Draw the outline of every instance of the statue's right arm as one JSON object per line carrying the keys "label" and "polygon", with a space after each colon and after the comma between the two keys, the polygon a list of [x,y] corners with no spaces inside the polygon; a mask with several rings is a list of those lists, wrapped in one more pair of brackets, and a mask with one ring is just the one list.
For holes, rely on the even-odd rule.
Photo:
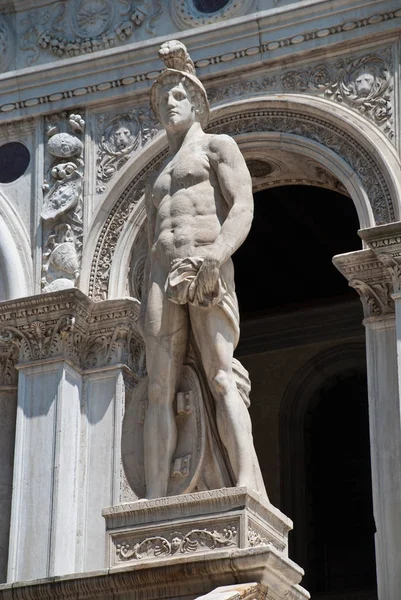
{"label": "statue's right arm", "polygon": [[144,328],[146,316],[146,312],[149,289],[150,263],[151,263],[150,256],[154,240],[155,225],[156,213],[152,198],[152,190],[150,184],[147,184],[145,191],[145,199],[146,219],[148,246],[148,251],[144,271],[143,286],[141,296],[141,304],[139,318],[139,326],[142,336],[144,336]]}

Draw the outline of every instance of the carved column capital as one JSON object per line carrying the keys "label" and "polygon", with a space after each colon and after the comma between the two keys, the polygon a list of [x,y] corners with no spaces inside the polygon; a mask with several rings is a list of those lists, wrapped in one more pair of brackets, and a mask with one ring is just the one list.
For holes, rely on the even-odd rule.
{"label": "carved column capital", "polygon": [[389,313],[393,313],[395,308],[393,294],[401,291],[401,221],[360,230],[359,234],[369,248],[367,249],[334,257],[333,262],[338,269],[347,279],[350,285],[358,291],[363,304],[365,317],[378,317]]}
{"label": "carved column capital", "polygon": [[372,317],[379,317],[394,312],[394,302],[391,296],[393,292],[393,285],[391,275],[388,269],[375,254],[372,250],[368,249],[335,256],[332,261],[339,271],[345,276],[349,283],[359,294],[363,305],[365,318]]}
{"label": "carved column capital", "polygon": [[137,377],[141,377],[144,369],[144,348],[141,336],[137,328],[139,302],[129,298],[113,300],[95,303],[79,290],[73,288],[3,303],[0,309],[0,375],[11,383],[14,379],[12,368],[17,361],[21,365],[37,361],[60,359],[69,361],[80,370],[99,368],[116,364],[122,364],[130,368]]}
{"label": "carved column capital", "polygon": [[393,293],[401,292],[401,222],[396,222],[385,225],[362,230],[359,233],[360,236],[371,249],[384,266],[387,268],[392,280]]}

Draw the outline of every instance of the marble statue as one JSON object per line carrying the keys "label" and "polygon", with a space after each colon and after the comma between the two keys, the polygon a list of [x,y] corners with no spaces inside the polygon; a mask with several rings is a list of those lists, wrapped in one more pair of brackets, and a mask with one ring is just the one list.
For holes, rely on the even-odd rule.
{"label": "marble statue", "polygon": [[239,336],[239,314],[234,282],[234,271],[231,257],[245,239],[251,226],[253,215],[253,201],[251,179],[245,162],[235,141],[227,135],[211,135],[203,132],[209,117],[209,106],[205,89],[195,74],[195,67],[183,44],[175,40],[163,43],[158,54],[168,67],[160,73],[151,90],[151,106],[166,131],[170,149],[169,156],[159,172],[148,185],[146,194],[149,252],[145,274],[140,317],[140,326],[145,341],[148,378],[148,402],[144,425],[144,466],[147,498],[155,498],[167,495],[173,457],[177,442],[177,428],[174,404],[178,393],[182,368],[187,356],[189,342],[195,347],[214,406],[214,420],[232,475],[232,485],[249,487],[265,495],[263,483],[255,453],[248,410],[249,379],[246,371],[233,355]]}

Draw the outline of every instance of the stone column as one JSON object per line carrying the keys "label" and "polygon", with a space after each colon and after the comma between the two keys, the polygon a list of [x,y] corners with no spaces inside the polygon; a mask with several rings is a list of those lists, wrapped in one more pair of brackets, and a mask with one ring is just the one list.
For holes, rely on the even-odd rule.
{"label": "stone column", "polygon": [[0,339],[19,348],[19,376],[8,572],[8,581],[29,580],[78,572],[104,567],[104,521],[101,515],[101,509],[120,500],[121,476],[121,426],[124,407],[124,377],[133,377],[128,365],[132,328],[137,314],[135,302],[129,299],[94,303],[76,288],[3,303],[0,312]]}
{"label": "stone column", "polygon": [[396,316],[394,301],[394,275],[388,265],[394,259],[386,255],[372,241],[382,227],[359,232],[361,236],[372,247],[368,249],[334,257],[333,262],[360,295],[364,308],[365,318],[369,408],[373,503],[376,532],[375,536],[378,594],[380,600],[391,600],[399,595],[401,583],[401,416],[400,395],[401,355],[399,351],[401,340],[401,311],[398,307]]}
{"label": "stone column", "polygon": [[81,298],[69,291],[7,302],[1,309],[2,336],[11,338],[19,347],[19,363],[18,398],[8,572],[8,581],[26,580],[70,573],[77,570],[77,548],[79,544],[78,520],[79,498],[80,434],[81,422],[80,399],[82,383],[80,368],[80,349],[89,315],[90,305],[85,297]]}
{"label": "stone column", "polygon": [[[121,445],[123,420],[127,395],[131,393],[137,381],[137,372],[141,371],[135,362],[136,350],[142,343],[140,336],[134,329],[138,306],[131,300],[109,300],[94,305],[92,317],[96,325],[89,336],[82,360],[84,383],[84,392],[82,398],[82,411],[85,417],[82,432],[82,445],[86,448],[85,469],[82,475],[82,486],[84,498],[82,517],[82,529],[85,533],[85,539],[81,566],[83,571],[102,569],[106,563],[105,526],[102,509],[122,501],[126,482],[122,466],[122,450]],[[137,499],[129,489],[128,499]]]}

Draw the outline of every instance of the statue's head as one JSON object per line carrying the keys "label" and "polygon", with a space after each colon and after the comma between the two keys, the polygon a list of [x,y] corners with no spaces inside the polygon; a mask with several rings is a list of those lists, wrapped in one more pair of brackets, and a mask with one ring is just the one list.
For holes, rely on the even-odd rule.
{"label": "statue's head", "polygon": [[[153,111],[160,122],[165,125],[171,120],[191,117],[189,111],[193,112],[193,119],[199,122],[203,128],[207,125],[209,116],[209,105],[205,88],[195,74],[195,67],[184,45],[176,40],[162,44],[158,54],[167,67],[160,74],[151,88],[150,100]],[[171,105],[176,104],[176,109]]]}

